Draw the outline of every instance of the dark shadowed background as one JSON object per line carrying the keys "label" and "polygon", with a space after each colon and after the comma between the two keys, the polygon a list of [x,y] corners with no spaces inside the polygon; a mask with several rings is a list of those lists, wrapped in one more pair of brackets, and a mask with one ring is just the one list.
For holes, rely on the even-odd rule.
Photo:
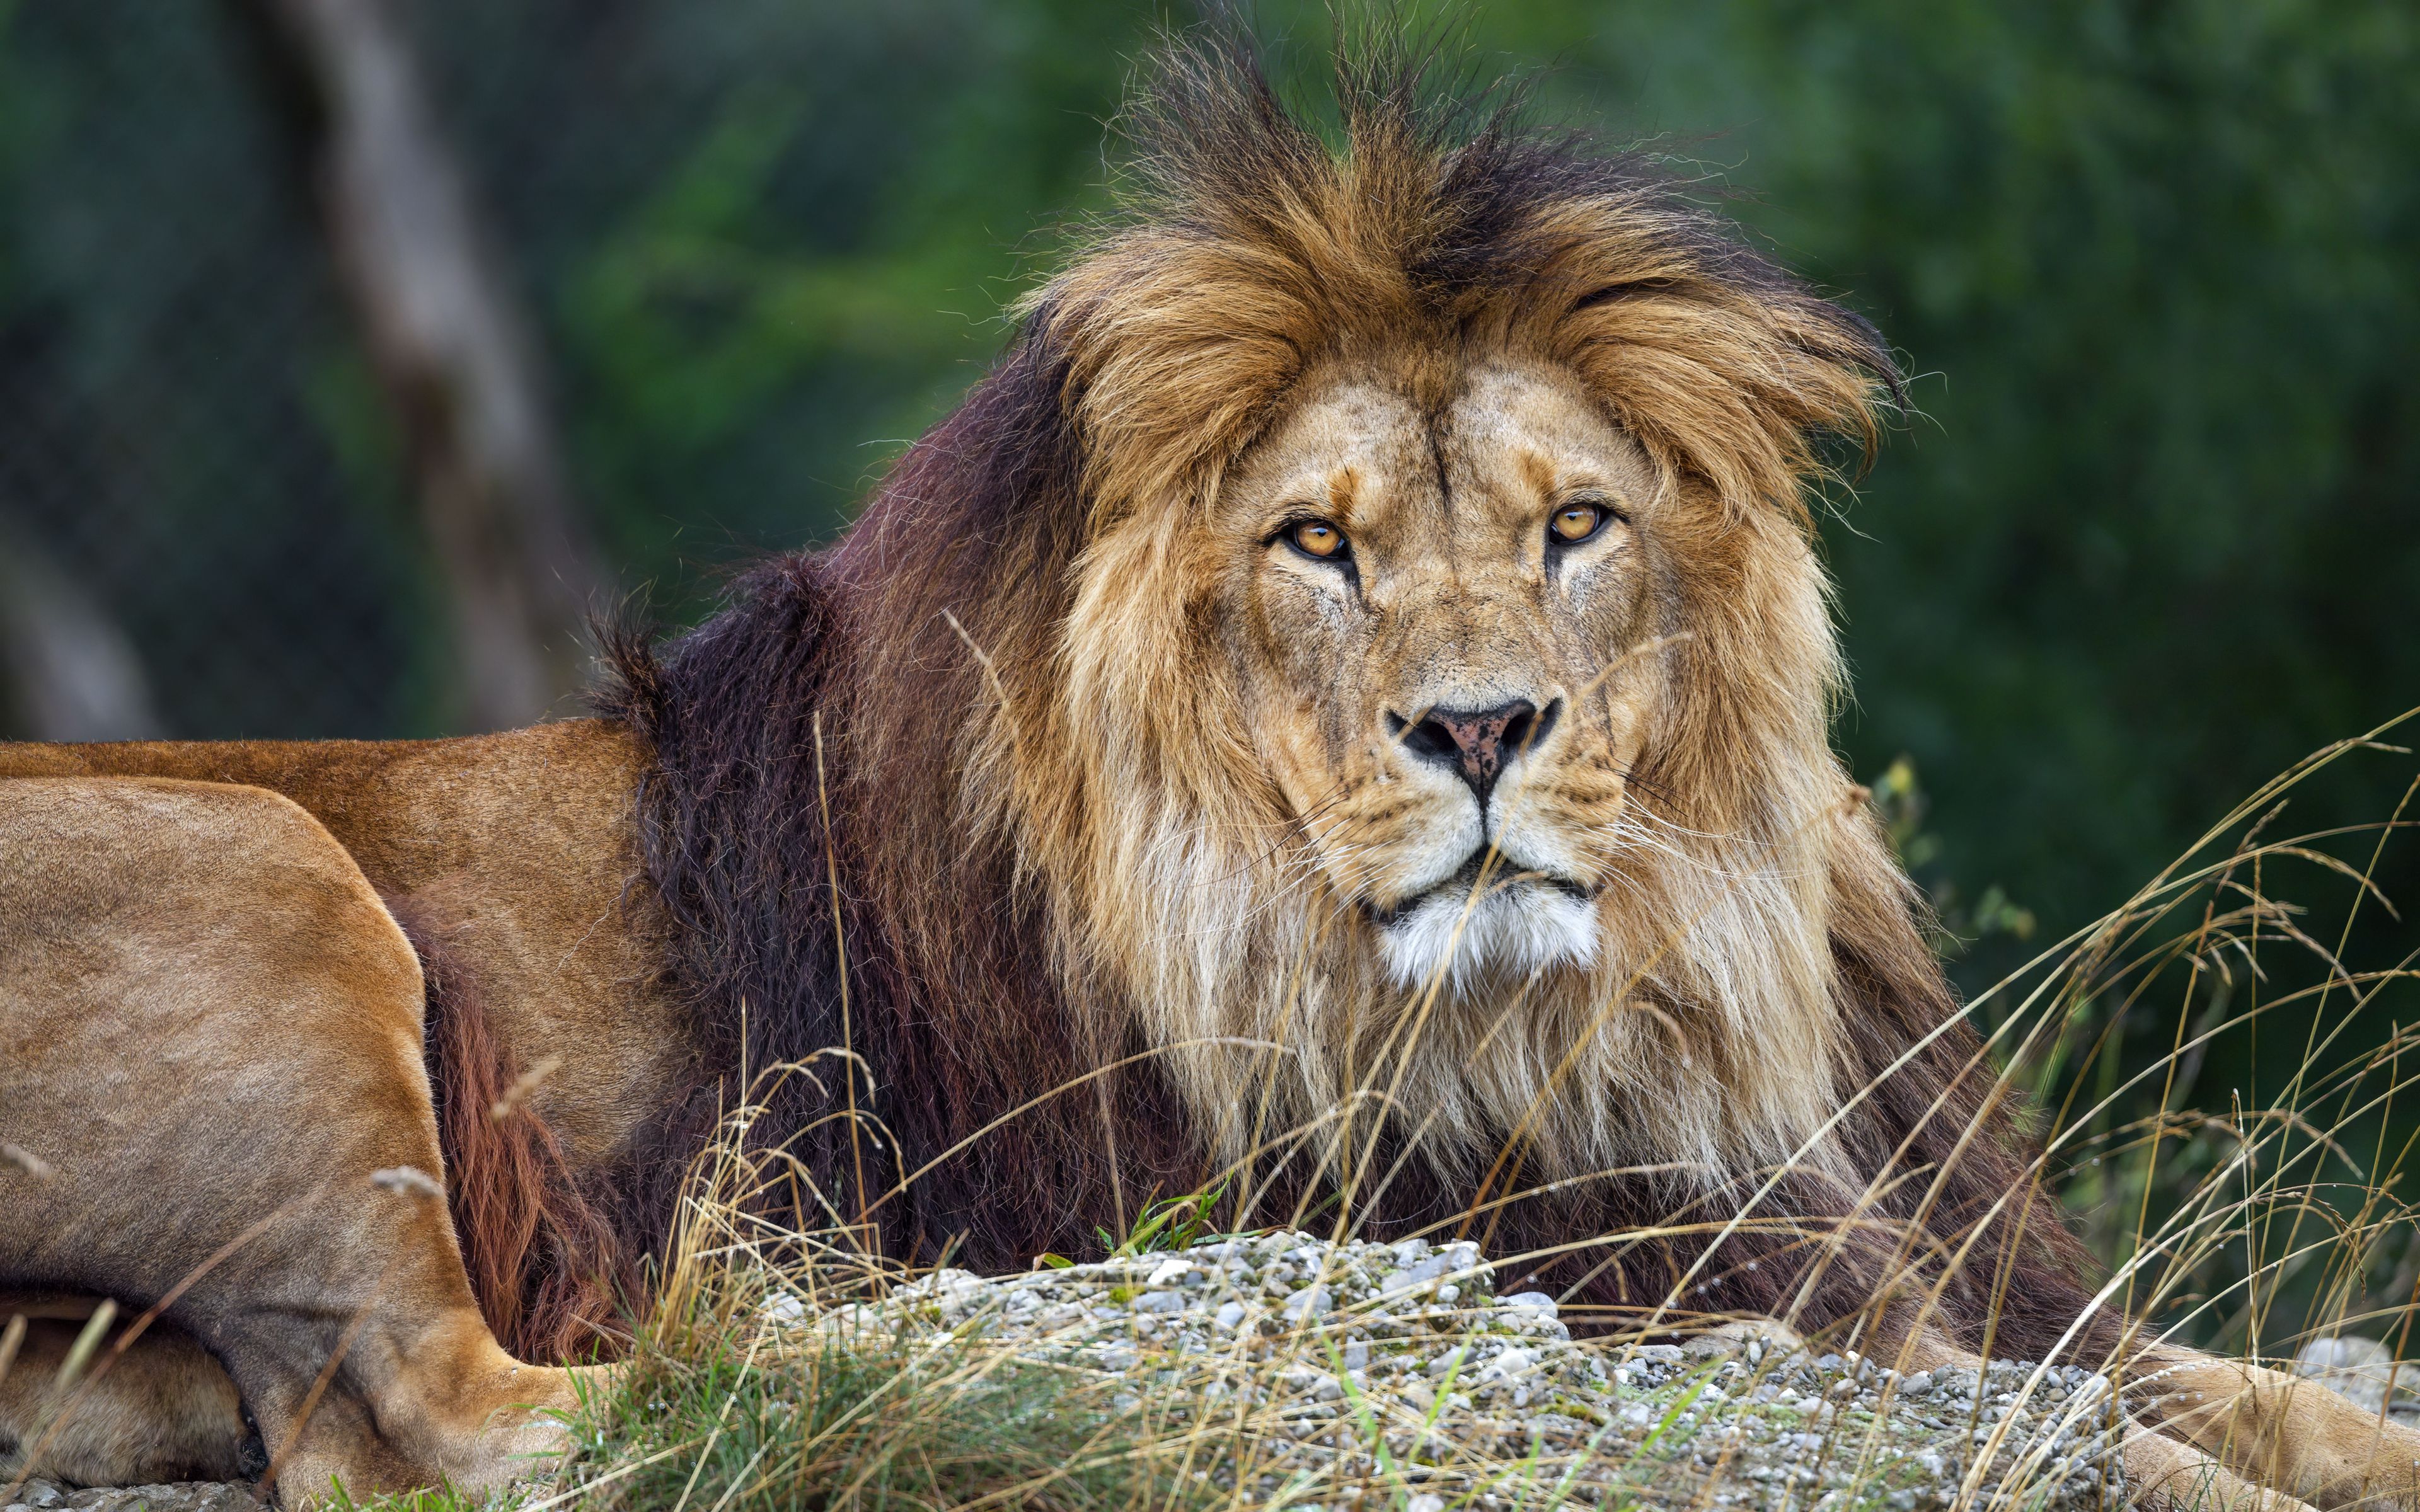
{"label": "dark shadowed background", "polygon": [[[948,408],[1004,341],[1001,308],[1049,265],[1054,225],[1104,201],[1103,126],[1156,17],[1129,0],[0,0],[0,706],[16,735],[426,735],[577,708],[567,632],[579,606],[644,588],[674,621],[703,611],[721,570],[752,552],[830,538],[899,447]],[[1958,965],[1971,984],[2113,904],[2273,770],[2420,701],[2420,11],[2400,0],[1667,3],[1509,0],[1470,11],[1463,65],[1480,76],[1543,68],[1541,113],[1663,152],[1781,256],[1874,320],[1905,358],[1916,409],[1825,527],[1856,692],[1838,737],[1860,777],[1921,779],[1910,856],[1973,947]],[[347,204],[396,162],[457,182],[473,320],[502,347],[419,371],[380,345],[400,271],[362,252],[421,255]],[[1325,12],[1271,0],[1263,30],[1295,44],[1281,72],[1316,82]],[[2327,791],[2348,816],[2383,817],[2409,766],[2355,764]],[[522,432],[464,439],[503,391],[535,397]],[[396,161],[371,139],[397,123],[421,129]]]}

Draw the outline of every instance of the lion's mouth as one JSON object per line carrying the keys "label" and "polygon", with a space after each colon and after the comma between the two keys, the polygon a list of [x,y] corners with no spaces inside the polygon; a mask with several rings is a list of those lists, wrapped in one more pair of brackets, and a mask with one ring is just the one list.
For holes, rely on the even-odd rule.
{"label": "lion's mouth", "polygon": [[1469,901],[1485,872],[1484,892],[1472,901],[1477,905],[1531,885],[1552,889],[1583,903],[1593,901],[1599,889],[1569,877],[1522,868],[1498,852],[1490,864],[1490,847],[1482,845],[1475,849],[1451,874],[1419,891],[1404,895],[1390,905],[1365,899],[1362,905],[1371,920],[1382,929],[1394,927],[1432,900],[1446,897]]}

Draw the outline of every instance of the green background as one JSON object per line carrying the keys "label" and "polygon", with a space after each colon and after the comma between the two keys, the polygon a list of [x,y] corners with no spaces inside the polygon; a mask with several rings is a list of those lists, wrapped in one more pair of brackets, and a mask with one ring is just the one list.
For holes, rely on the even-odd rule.
{"label": "green background", "polygon": [[[2402,0],[1920,0],[1665,4],[1528,0],[1470,8],[1458,57],[1474,76],[1538,70],[1540,115],[1663,153],[1775,253],[1876,322],[1913,373],[1913,411],[1823,528],[1856,687],[1838,739],[1860,777],[1910,756],[1930,797],[1918,870],[1956,912],[1994,884],[2040,919],[2037,946],[2110,908],[2260,779],[2305,751],[2420,702],[2420,10]],[[663,0],[432,0],[411,10],[445,118],[542,336],[579,496],[616,570],[676,618],[702,610],[721,572],[755,550],[830,539],[898,449],[951,405],[1004,341],[1003,306],[1049,267],[1057,225],[1102,204],[1104,124],[1157,16],[1123,0],[896,0],[881,5]],[[439,596],[390,423],[333,288],[308,193],[305,113],[247,6],[187,0],[19,0],[0,6],[0,524],[84,579],[141,651],[168,727],[202,735],[433,734],[459,719]],[[1329,24],[1320,8],[1272,2],[1258,11],[1287,80],[1317,85]],[[2313,816],[2383,817],[2411,767],[2359,760],[2317,794]],[[1958,963],[1978,987],[2026,949],[1999,936]],[[2129,1037],[2164,1053],[2173,1030],[2157,1014]],[[2373,943],[2395,954],[2412,936],[2381,915]],[[2222,1085],[2252,1085],[2259,1064],[2245,1048]]]}

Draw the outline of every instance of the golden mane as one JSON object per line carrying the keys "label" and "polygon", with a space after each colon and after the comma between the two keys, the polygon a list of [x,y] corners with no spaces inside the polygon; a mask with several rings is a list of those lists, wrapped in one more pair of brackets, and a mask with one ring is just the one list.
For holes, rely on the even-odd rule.
{"label": "golden mane", "polygon": [[[1034,1257],[1145,1245],[1173,1210],[1230,1229],[1326,1227],[1338,1238],[1466,1237],[1582,1330],[1648,1336],[1762,1318],[1918,1375],[2008,1356],[2107,1369],[2065,1407],[2122,1456],[2129,1493],[2303,1494],[2339,1506],[2420,1464],[2420,1436],[2287,1374],[2173,1347],[2121,1277],[2091,1295],[2024,1116],[1919,935],[1917,901],[1825,737],[1841,676],[1803,493],[1833,431],[1871,440],[1892,375],[1873,332],[1731,240],[1640,163],[1423,99],[1403,58],[1347,70],[1336,147],[1280,109],[1245,50],[1177,45],[1140,108],[1131,212],[1036,295],[1006,356],[904,459],[840,545],[760,564],[719,615],[663,647],[622,640],[604,717],[450,742],[134,743],[0,749],[27,857],[0,870],[0,910],[31,959],[0,978],[36,1119],[0,1246],[0,1280],[46,1291],[0,1435],[80,1481],[236,1473],[256,1418],[283,1488],[493,1485],[560,1444],[581,1381],[503,1352],[586,1354],[623,1299],[697,1297],[694,1267],[651,1286],[650,1253],[747,1260],[735,1298],[762,1292],[762,1261],[870,1248],[876,1265],[1023,1270]],[[76,1343],[58,1304],[105,1324],[108,1298],[156,1302],[65,1402],[98,1412],[57,1439]],[[1351,1324],[1307,1284],[1283,1310],[1313,1342]],[[1213,1329],[1263,1354],[1279,1318]],[[358,1222],[302,1211],[348,1193]]]}
{"label": "golden mane", "polygon": [[[1062,355],[1065,401],[1080,449],[1087,540],[1052,651],[1060,677],[989,710],[971,749],[969,800],[1061,898],[1092,977],[1124,989],[1082,997],[1100,1015],[1138,1014],[1156,1045],[1231,1039],[1286,1043],[1292,1072],[1256,1067],[1253,1053],[1206,1043],[1171,1056],[1196,1110],[1237,1109],[1264,1081],[1279,1095],[1266,1115],[1285,1128],[1389,1086],[1428,1121],[1433,1157],[1477,1161],[1517,1126],[1540,1140],[1539,1166],[1559,1175],[1620,1164],[1686,1162],[1710,1178],[1801,1154],[1838,1103],[1837,1023],[1825,929],[1833,849],[1876,850],[1825,742],[1838,667],[1802,495],[1827,430],[1871,440],[1891,368],[1870,329],[1743,249],[1637,162],[1524,137],[1499,116],[1465,138],[1419,102],[1417,69],[1361,73],[1348,87],[1341,151],[1280,111],[1258,73],[1231,54],[1177,49],[1139,114],[1140,184],[1131,214],[1029,301],[1033,339]],[[1200,510],[1305,375],[1338,356],[1383,359],[1435,402],[1472,351],[1514,351],[1568,368],[1649,452],[1669,492],[1692,499],[1671,624],[1672,719],[1652,743],[1624,888],[1628,934],[1585,988],[1541,989],[1486,1019],[1428,1011],[1415,1032],[1307,875],[1295,829],[1246,745],[1206,634],[1207,574],[1157,522]],[[1230,1118],[1219,1147],[1239,1154],[1249,1127]],[[1404,1065],[1372,1063],[1382,1042]]]}

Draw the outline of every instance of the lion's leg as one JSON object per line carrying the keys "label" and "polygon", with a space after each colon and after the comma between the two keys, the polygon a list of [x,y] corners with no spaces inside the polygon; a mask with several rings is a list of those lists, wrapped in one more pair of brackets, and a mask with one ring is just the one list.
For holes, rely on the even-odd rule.
{"label": "lion's leg", "polygon": [[0,1165],[0,1281],[107,1294],[137,1306],[178,1291],[170,1315],[224,1363],[258,1425],[288,1500],[323,1494],[334,1476],[359,1492],[450,1481],[472,1490],[496,1486],[563,1436],[540,1412],[570,1405],[570,1374],[520,1365],[498,1347],[476,1310],[436,1179],[442,1160],[422,1056],[422,982],[410,947],[348,855],[301,809],[257,789],[172,782],[59,780],[0,781],[0,1134],[39,1163]]}
{"label": "lion's leg", "polygon": [[[2147,1427],[2132,1422],[2120,1450],[2131,1504],[2148,1509],[2179,1508],[2185,1512],[2309,1512],[2304,1503],[2288,1493],[2294,1484],[2231,1457],[2222,1459],[2163,1433],[2169,1426]],[[1875,1335],[1869,1352],[1902,1372],[1948,1369],[1981,1370],[1982,1357],[1960,1346],[1937,1329],[1914,1326],[1895,1308]],[[2258,1485],[2245,1479],[2238,1471],[2255,1476]]]}
{"label": "lion's leg", "polygon": [[2150,1394],[2162,1431],[2197,1445],[2246,1476],[2287,1489],[2325,1508],[2374,1502],[2420,1508],[2420,1432],[2392,1424],[2316,1382],[2257,1365],[2179,1349],[2146,1351],[2135,1366],[2135,1381]]}
{"label": "lion's leg", "polygon": [[2136,1428],[2129,1434],[2122,1450],[2130,1504],[2155,1512],[2309,1512],[2305,1504],[2283,1492],[2247,1482],[2214,1458],[2149,1428]]}

